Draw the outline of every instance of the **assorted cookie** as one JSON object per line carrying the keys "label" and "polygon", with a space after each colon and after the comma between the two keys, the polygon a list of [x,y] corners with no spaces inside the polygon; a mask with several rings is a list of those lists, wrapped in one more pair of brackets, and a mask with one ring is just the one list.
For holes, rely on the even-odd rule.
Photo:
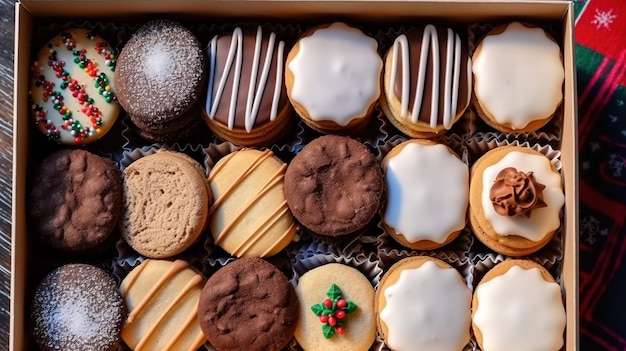
{"label": "assorted cookie", "polygon": [[117,60],[115,78],[119,101],[141,136],[151,141],[175,140],[191,130],[194,122],[200,119],[200,109],[199,102],[205,79],[205,67],[204,56],[200,43],[195,34],[180,24],[172,21],[159,20],[149,22],[140,27],[125,44]]}
{"label": "assorted cookie", "polygon": [[227,154],[214,165],[209,174],[208,181],[213,198],[213,205],[208,209],[209,217],[208,223],[214,243],[233,256],[240,257],[244,256],[261,257],[273,256],[285,248],[293,239],[297,231],[296,223],[287,205],[283,188],[283,184],[287,165],[278,158],[269,150],[244,149]]}
{"label": "assorted cookie", "polygon": [[478,114],[487,124],[500,131],[507,133],[518,133],[535,131],[548,123],[563,101],[564,69],[562,59],[561,49],[555,40],[541,28],[528,24],[513,22],[495,28],[481,39],[474,51],[472,68],[474,80],[474,89],[473,104]]}
{"label": "assorted cookie", "polygon": [[469,194],[469,169],[449,147],[429,140],[413,139],[400,144],[392,149],[385,157],[382,163],[386,182],[386,200],[382,224],[387,232],[397,241],[403,245],[414,249],[429,250],[443,246],[455,239],[465,226]]}
{"label": "assorted cookie", "polygon": [[289,98],[297,113],[309,127],[324,133],[348,132],[366,124],[368,118],[372,115],[381,90],[380,84],[382,64],[377,41],[363,33],[360,29],[338,22],[311,28],[298,40],[287,56],[285,82]]}
{"label": "assorted cookie", "polygon": [[376,338],[376,323],[374,315],[374,288],[368,279],[357,269],[341,263],[327,263],[308,271],[300,277],[296,286],[296,290],[300,304],[299,317],[295,332],[295,338],[304,351],[322,350],[335,351],[349,350],[360,351],[368,351]]}
{"label": "assorted cookie", "polygon": [[326,135],[313,140],[302,149],[290,163],[285,174],[285,195],[289,208],[300,224],[320,236],[334,238],[356,233],[368,225],[377,213],[383,195],[384,183],[381,169],[374,155],[361,143],[349,137],[333,135]]}
{"label": "assorted cookie", "polygon": [[546,156],[530,148],[514,146],[502,146],[489,151],[473,164],[471,171],[470,190],[470,225],[476,237],[491,249],[499,253],[511,256],[525,256],[535,252],[547,244],[561,225],[561,212],[565,199],[560,175],[554,166]]}
{"label": "assorted cookie", "polygon": [[[284,38],[289,27],[245,25],[213,28],[206,44],[180,23],[159,19],[140,26],[117,53],[105,40],[86,29],[66,29],[40,49],[31,67],[30,101],[37,127],[52,141],[69,145],[91,144],[109,131],[122,107],[136,134],[155,145],[156,150],[124,148],[124,156],[135,160],[119,171],[112,153],[69,149],[51,153],[34,168],[29,194],[30,229],[47,245],[62,252],[88,253],[119,233],[132,254],[119,244],[116,264],[130,273],[116,273],[120,286],[102,269],[82,264],[63,265],[41,281],[32,301],[33,335],[41,350],[64,349],[66,344],[86,349],[112,350],[122,342],[131,350],[154,349],[198,350],[204,343],[218,350],[368,350],[377,342],[394,350],[437,349],[461,350],[473,339],[485,350],[509,349],[519,344],[555,351],[562,347],[565,316],[560,288],[546,268],[530,260],[503,259],[499,256],[532,256],[541,262],[549,253],[539,251],[560,231],[565,196],[560,174],[552,157],[532,146],[513,146],[499,139],[485,147],[485,139],[455,141],[456,124],[469,107],[500,133],[532,133],[549,123],[562,104],[564,72],[560,46],[543,28],[516,22],[499,26],[477,40],[471,56],[465,32],[442,25],[425,24],[372,35],[341,22],[309,27],[293,44]],[[289,282],[279,252],[288,254],[287,271],[297,261],[331,252],[359,260],[372,260],[386,272],[378,285],[358,270],[335,261],[315,268]],[[168,143],[182,141],[203,128],[202,119],[211,133],[202,137],[227,141],[233,151],[215,158],[204,145],[179,148],[203,154],[208,170],[186,153],[173,151]],[[480,240],[478,262],[472,262],[449,246],[464,230]],[[359,139],[375,114],[391,123],[382,122],[380,140],[372,144]],[[465,278],[476,273],[462,267],[479,263],[491,268],[472,293]],[[524,307],[518,320],[505,313],[511,303]],[[298,116],[304,131],[293,140],[293,123]],[[303,240],[318,245],[308,252],[297,251]],[[401,249],[387,247],[389,242],[401,244]],[[534,321],[520,326],[521,319]]]}
{"label": "assorted cookie", "polygon": [[478,343],[483,350],[510,350],[514,349],[555,351],[561,350],[564,343],[563,337],[566,323],[566,316],[561,289],[559,285],[544,267],[530,260],[508,260],[494,266],[480,281],[474,293],[472,303],[472,328]]}
{"label": "assorted cookie", "polygon": [[182,153],[163,150],[136,160],[123,170],[124,206],[123,213],[119,226],[123,239],[135,250],[146,257],[155,258],[169,258],[184,251],[198,241],[207,223],[209,212],[209,207],[212,203],[211,192],[206,180],[203,169],[197,161]]}
{"label": "assorted cookie", "polygon": [[128,312],[121,334],[124,343],[132,350],[196,350],[203,344],[205,340],[197,318],[198,304],[205,281],[203,276],[183,260],[170,261],[166,260],[147,259],[130,271],[121,283],[119,289]]}
{"label": "assorted cookie", "polygon": [[226,265],[211,276],[203,288],[198,305],[198,319],[203,332],[210,344],[220,351],[236,351],[240,350],[261,351],[279,351],[292,339],[299,313],[299,302],[294,289],[284,274],[275,266],[259,258],[249,257],[236,260]]}
{"label": "assorted cookie", "polygon": [[376,292],[376,313],[378,330],[388,346],[394,350],[461,350],[470,342],[470,317],[472,293],[457,270],[443,261],[432,257],[418,256],[403,259],[394,264],[384,275]]}
{"label": "assorted cookie", "polygon": [[275,142],[285,133],[291,119],[291,106],[287,97],[284,82],[284,72],[286,53],[285,43],[274,32],[265,30],[260,26],[254,31],[237,27],[231,32],[218,35],[212,38],[207,47],[208,76],[204,110],[205,120],[213,133],[223,139],[238,145],[251,146],[270,145]]}
{"label": "assorted cookie", "polygon": [[107,241],[111,237],[122,215],[123,196],[121,174],[116,165],[108,159],[80,149],[75,150],[63,149],[47,156],[34,171],[34,179],[28,193],[28,216],[33,229],[46,245],[57,250],[72,253],[78,253],[95,248]]}
{"label": "assorted cookie", "polygon": [[384,86],[380,101],[381,107],[391,122],[404,134],[414,138],[424,138],[433,137],[449,129],[460,118],[470,102],[472,87],[471,59],[468,53],[465,41],[452,29],[428,24],[398,36],[385,56],[384,79]]}
{"label": "assorted cookie", "polygon": [[69,350],[82,350],[109,351],[116,350],[120,339],[120,333],[125,317],[125,305],[117,289],[117,283],[105,270],[91,265],[83,264],[68,264],[59,267],[46,275],[36,288],[32,302],[31,315],[34,340],[41,350],[46,351]]}
{"label": "assorted cookie", "polygon": [[121,109],[117,99],[114,79],[117,57],[117,52],[110,44],[91,30],[80,28],[64,30],[46,43],[37,53],[30,70],[29,102],[31,106],[31,113],[37,127],[49,140],[68,145],[82,145],[91,143],[99,139],[109,131],[117,119]]}

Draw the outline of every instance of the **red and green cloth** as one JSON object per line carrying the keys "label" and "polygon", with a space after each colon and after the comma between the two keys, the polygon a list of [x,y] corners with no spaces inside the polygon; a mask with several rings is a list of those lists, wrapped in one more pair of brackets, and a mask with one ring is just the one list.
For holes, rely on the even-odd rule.
{"label": "red and green cloth", "polygon": [[580,251],[580,350],[626,350],[626,264],[626,59],[626,0],[574,0],[576,18],[576,55],[578,94],[580,196],[579,229]]}

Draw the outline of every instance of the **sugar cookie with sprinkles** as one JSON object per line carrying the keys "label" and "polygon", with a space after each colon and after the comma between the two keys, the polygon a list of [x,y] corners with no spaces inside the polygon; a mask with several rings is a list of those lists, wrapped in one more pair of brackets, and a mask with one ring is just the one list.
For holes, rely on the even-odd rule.
{"label": "sugar cookie with sprinkles", "polygon": [[116,350],[119,345],[121,328],[125,317],[125,307],[115,281],[107,272],[100,268],[85,264],[69,264],[60,267],[48,274],[39,284],[34,294],[31,317],[33,325],[33,336],[40,349],[44,351],[53,350],[69,350],[102,351]]}
{"label": "sugar cookie with sprinkles", "polygon": [[189,113],[193,109],[199,109],[198,101],[202,92],[205,76],[205,65],[204,56],[198,39],[190,30],[176,22],[161,20],[147,22],[135,32],[121,50],[114,79],[118,88],[118,97],[120,103],[136,127],[145,132],[138,134],[152,141],[158,141],[175,138],[199,117],[199,113]]}
{"label": "sugar cookie with sprinkles", "polygon": [[110,44],[89,29],[77,28],[63,31],[48,42],[37,52],[30,70],[30,85],[29,98],[31,106],[31,114],[35,121],[37,128],[51,140],[62,144],[77,145],[87,144],[97,140],[109,131],[119,115],[120,109],[115,91],[113,79],[117,58],[117,54]]}

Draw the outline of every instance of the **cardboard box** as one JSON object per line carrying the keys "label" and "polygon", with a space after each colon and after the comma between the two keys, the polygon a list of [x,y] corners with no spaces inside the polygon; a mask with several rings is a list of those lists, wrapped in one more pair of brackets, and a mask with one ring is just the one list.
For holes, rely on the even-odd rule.
{"label": "cardboard box", "polygon": [[567,315],[567,325],[565,335],[566,351],[578,350],[578,199],[576,91],[574,55],[574,18],[573,7],[570,1],[491,1],[483,0],[470,2],[446,0],[432,1],[407,0],[385,1],[346,0],[340,1],[313,0],[299,1],[264,0],[202,1],[186,0],[171,2],[163,0],[113,1],[47,1],[23,0],[16,4],[15,29],[15,57],[13,199],[11,321],[10,350],[24,350],[30,337],[25,327],[28,317],[25,313],[26,307],[27,265],[34,260],[28,258],[28,238],[26,234],[26,212],[25,199],[27,160],[33,151],[29,146],[28,128],[31,122],[28,103],[28,79],[33,29],[40,19],[56,19],[62,20],[89,18],[116,20],[126,17],[144,19],[165,15],[188,16],[195,18],[261,18],[273,20],[320,22],[339,20],[367,22],[386,24],[415,21],[438,20],[463,23],[518,20],[547,21],[557,24],[562,31],[562,43],[565,77],[563,111],[563,129],[560,148],[566,201],[564,217],[564,257],[561,281],[564,293]]}

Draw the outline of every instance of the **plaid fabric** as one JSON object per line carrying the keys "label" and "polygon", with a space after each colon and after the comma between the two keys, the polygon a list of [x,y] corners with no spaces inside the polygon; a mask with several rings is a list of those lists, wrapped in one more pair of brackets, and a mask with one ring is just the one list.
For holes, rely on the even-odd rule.
{"label": "plaid fabric", "polygon": [[574,2],[576,13],[576,49],[579,109],[580,193],[580,350],[626,350],[626,305],[623,298],[626,294],[626,93],[626,0],[588,0]]}

